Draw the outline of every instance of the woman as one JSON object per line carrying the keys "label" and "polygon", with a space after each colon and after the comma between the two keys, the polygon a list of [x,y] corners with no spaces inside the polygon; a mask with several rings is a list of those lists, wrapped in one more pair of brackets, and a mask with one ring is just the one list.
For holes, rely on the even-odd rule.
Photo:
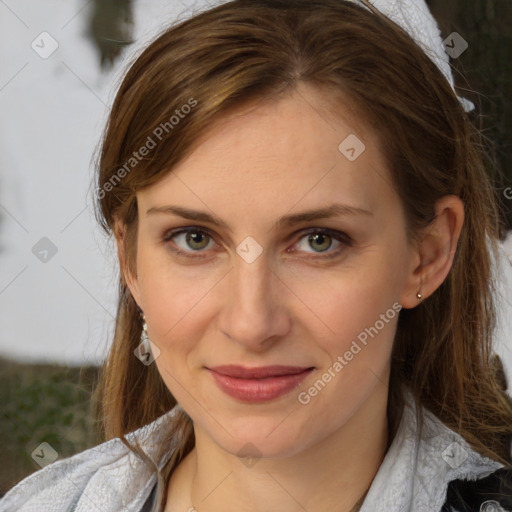
{"label": "woman", "polygon": [[491,259],[499,233],[495,200],[485,170],[481,140],[445,75],[410,35],[372,6],[338,0],[236,0],[202,13],[164,32],[132,64],[114,100],[98,163],[99,222],[115,237],[120,265],[120,296],[113,347],[103,370],[99,396],[107,443],[50,466],[22,482],[5,497],[2,510],[259,511],[419,511],[512,510],[512,407],[491,358],[494,315]]}

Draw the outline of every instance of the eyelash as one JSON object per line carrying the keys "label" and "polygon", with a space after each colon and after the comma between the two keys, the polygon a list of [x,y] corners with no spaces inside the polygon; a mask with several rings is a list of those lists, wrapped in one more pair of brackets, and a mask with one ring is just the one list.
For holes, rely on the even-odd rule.
{"label": "eyelash", "polygon": [[[317,259],[324,260],[334,258],[338,256],[348,247],[352,246],[353,240],[345,233],[325,228],[312,228],[302,232],[299,241],[308,235],[325,234],[340,242],[341,244],[337,249],[324,255],[314,256],[308,256],[307,259]],[[169,242],[178,235],[185,233],[195,233],[206,234],[210,239],[215,240],[212,234],[208,229],[195,227],[180,228],[166,232],[163,238],[163,242]],[[207,257],[199,254],[189,254],[196,252],[207,252],[203,250],[199,251],[185,251],[173,248],[171,250],[180,257],[191,259],[203,259]]]}

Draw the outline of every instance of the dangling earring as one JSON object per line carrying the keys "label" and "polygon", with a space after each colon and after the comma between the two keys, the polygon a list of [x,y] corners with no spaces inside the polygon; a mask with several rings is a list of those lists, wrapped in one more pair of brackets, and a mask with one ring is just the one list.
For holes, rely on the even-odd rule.
{"label": "dangling earring", "polygon": [[147,332],[147,325],[144,313],[141,313],[141,317],[143,322],[141,336],[141,343],[149,343],[149,338]]}
{"label": "dangling earring", "polygon": [[135,356],[146,366],[150,365],[160,354],[160,350],[149,338],[147,332],[147,325],[144,313],[141,313],[141,317],[143,321],[140,343],[134,352]]}

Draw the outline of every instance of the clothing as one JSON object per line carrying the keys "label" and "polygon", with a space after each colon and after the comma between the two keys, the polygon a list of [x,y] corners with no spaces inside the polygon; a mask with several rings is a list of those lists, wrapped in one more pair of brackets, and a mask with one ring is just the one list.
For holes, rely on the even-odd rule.
{"label": "clothing", "polygon": [[[462,437],[445,426],[431,412],[421,409],[424,419],[423,430],[418,429],[417,407],[411,394],[405,391],[406,404],[398,431],[374,479],[361,508],[361,512],[464,512],[480,508],[458,509],[443,508],[449,483],[458,479],[475,480],[484,478],[503,467],[500,463],[482,456],[473,450]],[[123,444],[120,439],[114,439],[66,459],[55,462],[31,475],[11,489],[0,502],[0,512],[90,512],[96,510],[103,512],[149,512],[156,491],[157,481],[156,472]],[[177,447],[178,437],[173,437],[170,448],[162,452],[161,442],[180,408],[179,405],[150,424],[125,436],[131,442],[136,439],[147,454],[162,468]],[[512,482],[512,472],[506,471],[508,482]]]}
{"label": "clothing", "polygon": [[475,482],[457,480],[450,483],[447,495],[447,500],[441,512],[451,512],[455,510],[458,512],[472,512],[474,509],[482,512],[507,512],[512,510],[512,471],[503,469]]}

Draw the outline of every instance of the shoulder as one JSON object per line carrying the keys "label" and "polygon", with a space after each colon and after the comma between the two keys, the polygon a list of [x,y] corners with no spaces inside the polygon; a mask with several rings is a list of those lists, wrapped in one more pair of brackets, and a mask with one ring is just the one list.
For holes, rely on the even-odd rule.
{"label": "shoulder", "polygon": [[[426,412],[429,433],[437,431],[440,435],[432,437],[428,436],[424,442],[425,446],[433,447],[432,456],[437,451],[439,461],[437,483],[444,491],[441,512],[512,512],[512,469],[504,467],[501,463],[483,456],[474,450],[461,436],[442,424],[440,420],[431,413]],[[443,445],[447,447],[441,452]]]}
{"label": "shoulder", "polygon": [[[443,508],[446,502],[449,488],[457,481],[469,481],[473,484],[503,469],[502,464],[481,455],[472,449],[465,439],[442,423],[440,419],[423,407],[416,404],[412,394],[405,391],[406,404],[399,428],[371,486],[361,512],[370,512],[374,510],[385,510],[389,512],[413,511],[418,512],[465,512],[469,510],[478,512],[481,508],[471,509]],[[502,510],[490,508],[481,512],[502,512]]]}
{"label": "shoulder", "polygon": [[[61,512],[83,512],[92,510],[111,511],[139,511],[150,495],[157,481],[157,471],[162,453],[160,439],[169,429],[163,427],[171,425],[175,410],[173,409],[150,424],[125,436],[129,442],[137,441],[154,465],[149,464],[131,450],[118,438],[113,439],[68,458],[54,462],[24,479],[9,491],[0,502],[1,512]],[[173,453],[172,445],[164,455],[163,461]]]}
{"label": "shoulder", "polygon": [[[32,474],[12,488],[1,501],[1,509],[6,512],[15,511],[50,510],[61,511],[76,510],[87,489],[91,491],[91,498],[94,503],[105,481],[109,480],[111,492],[115,492],[117,486],[115,475],[120,473],[130,456],[128,448],[118,438],[107,442],[63,460],[57,461]],[[91,502],[91,508],[95,507]]]}
{"label": "shoulder", "polygon": [[426,429],[428,433],[423,440],[424,453],[430,452],[430,456],[438,458],[437,474],[434,480],[442,491],[443,500],[441,512],[512,512],[512,469],[504,467],[501,463],[483,456],[472,448],[465,439],[444,425],[438,418],[428,411],[423,411],[424,416],[428,425]]}

